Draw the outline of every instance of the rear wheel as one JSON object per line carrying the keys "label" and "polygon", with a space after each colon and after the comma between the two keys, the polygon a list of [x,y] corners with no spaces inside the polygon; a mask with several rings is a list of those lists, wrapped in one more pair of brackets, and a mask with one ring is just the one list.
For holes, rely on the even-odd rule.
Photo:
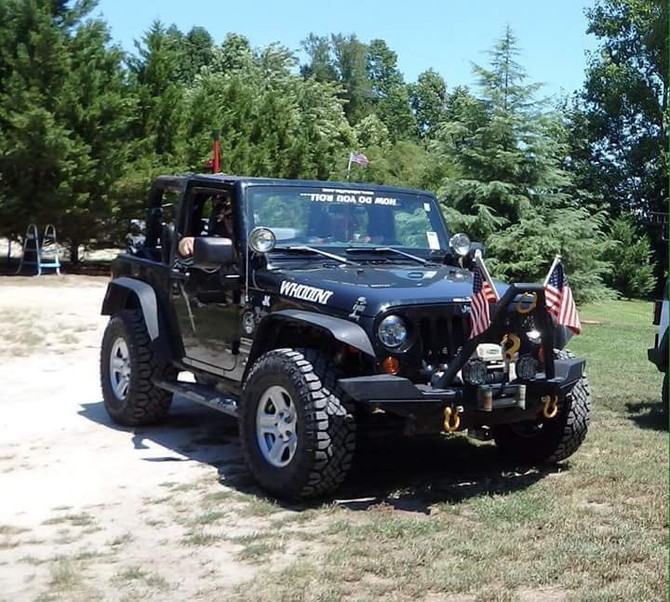
{"label": "rear wheel", "polygon": [[171,405],[172,394],[155,386],[152,379],[167,380],[175,380],[177,375],[176,369],[166,362],[156,357],[151,348],[142,313],[137,310],[123,310],[109,321],[103,337],[100,362],[101,384],[105,408],[112,419],[119,424],[127,426],[135,426],[156,423],[165,417]]}
{"label": "rear wheel", "polygon": [[250,470],[263,489],[280,498],[302,498],[319,496],[334,491],[344,480],[351,465],[355,444],[355,423],[351,407],[343,398],[343,393],[337,385],[337,373],[331,363],[315,350],[275,349],[265,354],[254,364],[245,383],[241,401],[239,422],[241,443]]}
{"label": "rear wheel", "polygon": [[[504,454],[517,461],[536,463],[548,462],[549,463],[558,462],[571,456],[581,445],[587,433],[590,420],[591,402],[590,388],[586,376],[582,376],[575,384],[570,392],[559,403],[559,411],[557,416],[551,419],[538,418],[537,420],[496,426],[493,430],[493,436],[498,447]],[[557,358],[574,357],[569,351],[558,351]]]}

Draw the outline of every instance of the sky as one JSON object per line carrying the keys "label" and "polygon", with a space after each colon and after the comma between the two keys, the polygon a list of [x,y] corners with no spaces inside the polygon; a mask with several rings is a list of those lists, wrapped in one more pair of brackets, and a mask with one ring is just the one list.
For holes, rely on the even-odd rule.
{"label": "sky", "polygon": [[529,83],[542,83],[541,96],[555,96],[572,93],[583,85],[587,51],[596,49],[597,43],[594,37],[586,34],[587,22],[584,11],[593,5],[596,0],[415,0],[408,2],[397,0],[343,0],[327,3],[322,0],[237,0],[100,0],[96,11],[110,26],[113,39],[127,50],[134,51],[134,40],[139,40],[156,18],[167,25],[176,24],[184,33],[194,26],[204,26],[219,44],[229,31],[246,35],[253,47],[260,48],[276,41],[297,52],[308,34],[353,33],[364,43],[380,37],[398,56],[398,65],[407,82],[415,81],[420,72],[432,68],[443,76],[449,88],[473,84],[472,62],[485,66],[488,60],[487,52],[503,34],[507,25],[513,29],[521,51],[517,61],[526,69]]}

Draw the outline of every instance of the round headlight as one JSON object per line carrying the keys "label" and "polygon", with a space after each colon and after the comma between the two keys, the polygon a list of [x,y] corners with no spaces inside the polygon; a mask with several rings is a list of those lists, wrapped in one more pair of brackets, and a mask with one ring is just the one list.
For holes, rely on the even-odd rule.
{"label": "round headlight", "polygon": [[403,319],[395,315],[391,315],[384,318],[380,323],[378,329],[378,336],[381,342],[388,348],[396,348],[401,346],[407,338],[408,332]]}
{"label": "round headlight", "polygon": [[464,257],[469,253],[471,245],[471,241],[467,235],[463,233],[457,233],[452,236],[449,242],[450,246],[457,255]]}
{"label": "round headlight", "polygon": [[249,246],[254,252],[261,253],[267,253],[273,250],[276,243],[276,239],[275,235],[271,229],[264,227],[257,227],[253,229],[249,235],[248,242]]}

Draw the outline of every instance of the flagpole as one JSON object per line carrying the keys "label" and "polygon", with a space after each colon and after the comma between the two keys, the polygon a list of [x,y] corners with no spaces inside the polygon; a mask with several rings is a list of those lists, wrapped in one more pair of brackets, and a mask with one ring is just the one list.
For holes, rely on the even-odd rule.
{"label": "flagpole", "polygon": [[483,261],[481,250],[477,249],[474,255],[475,260],[479,266],[484,276],[491,287],[496,297],[496,301],[500,301],[500,297],[498,293],[490,275]]}
{"label": "flagpole", "polygon": [[349,155],[347,170],[347,174],[346,178],[348,182],[349,181],[350,175],[351,166],[352,162],[352,152],[350,152]]}
{"label": "flagpole", "polygon": [[552,264],[548,272],[543,284],[543,287],[546,287],[552,274],[554,269],[558,263],[561,259],[561,255],[557,253]]}

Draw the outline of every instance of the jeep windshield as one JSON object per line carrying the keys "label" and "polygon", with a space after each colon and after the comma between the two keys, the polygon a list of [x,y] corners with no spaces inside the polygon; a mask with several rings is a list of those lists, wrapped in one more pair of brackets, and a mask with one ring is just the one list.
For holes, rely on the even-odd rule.
{"label": "jeep windshield", "polygon": [[[370,249],[372,256],[379,256],[379,251],[387,250],[392,257],[402,257],[401,253],[393,253],[393,248],[424,257],[447,253],[449,236],[434,198],[427,194],[381,190],[359,186],[349,188],[324,185],[323,187],[303,186],[252,186],[247,191],[247,216],[249,230],[260,225],[272,229],[277,239],[277,250],[306,245],[323,249],[333,253],[343,253],[352,248]],[[362,253],[356,255],[356,262],[364,258]]]}

